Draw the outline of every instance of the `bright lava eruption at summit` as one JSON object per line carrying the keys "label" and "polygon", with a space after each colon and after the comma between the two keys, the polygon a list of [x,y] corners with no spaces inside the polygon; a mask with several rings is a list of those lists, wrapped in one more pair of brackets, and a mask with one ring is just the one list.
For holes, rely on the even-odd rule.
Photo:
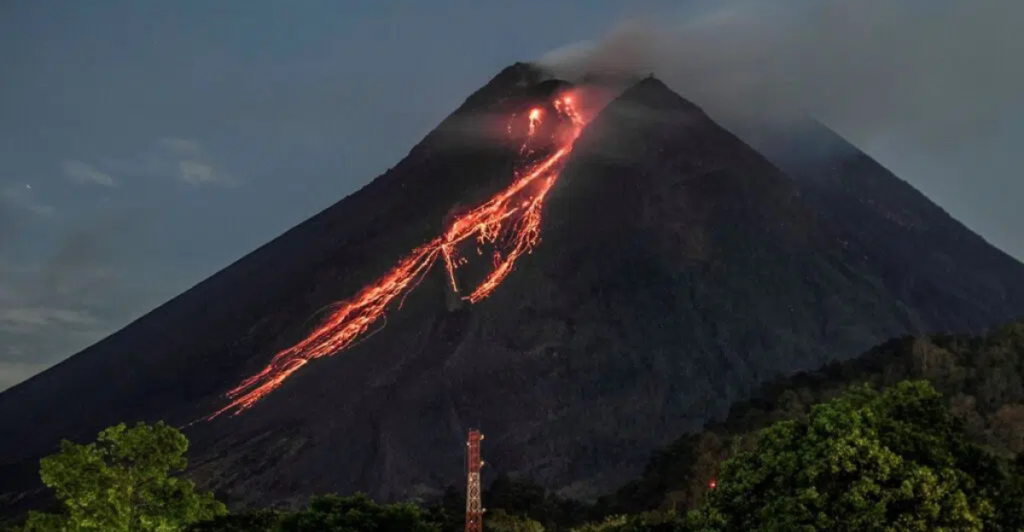
{"label": "bright lava eruption at summit", "polygon": [[[399,309],[405,296],[415,288],[439,257],[443,258],[451,288],[461,294],[455,271],[469,260],[458,255],[458,246],[474,236],[478,246],[493,246],[493,269],[474,289],[462,298],[470,303],[476,303],[488,297],[511,272],[517,260],[534,249],[540,238],[541,213],[546,196],[561,172],[585,123],[571,94],[563,93],[550,102],[557,119],[550,138],[539,138],[545,113],[539,106],[528,111],[526,139],[519,152],[522,157],[512,184],[486,202],[457,216],[442,235],[415,249],[378,280],[362,289],[357,295],[339,304],[326,320],[297,344],[278,353],[262,371],[248,378],[226,394],[229,404],[205,418],[209,420],[227,412],[240,413],[279,387],[287,378],[314,359],[330,356],[349,347],[365,337],[372,326],[382,320],[388,307],[397,299]],[[511,120],[507,130],[513,131]]]}

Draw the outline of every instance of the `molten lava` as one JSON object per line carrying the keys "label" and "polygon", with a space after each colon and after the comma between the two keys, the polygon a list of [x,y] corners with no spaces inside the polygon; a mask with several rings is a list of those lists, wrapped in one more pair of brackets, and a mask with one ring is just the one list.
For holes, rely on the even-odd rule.
{"label": "molten lava", "polygon": [[528,136],[532,137],[536,133],[536,128],[539,124],[541,119],[541,109],[535,108],[530,111],[528,118],[529,118],[529,127]]}
{"label": "molten lava", "polygon": [[[415,288],[441,255],[452,289],[460,294],[455,271],[468,260],[458,256],[457,246],[474,236],[478,245],[493,246],[493,269],[476,288],[462,298],[473,304],[489,297],[511,272],[517,260],[534,249],[540,238],[541,213],[545,197],[558,177],[584,124],[570,96],[564,95],[551,102],[557,114],[569,127],[555,128],[553,152],[536,162],[522,164],[513,183],[488,201],[458,216],[442,235],[416,249],[377,281],[364,288],[354,297],[340,304],[328,318],[299,343],[278,353],[262,371],[248,378],[227,393],[228,404],[205,419],[209,420],[231,410],[236,414],[247,409],[280,386],[288,377],[313,360],[340,352],[365,337],[372,327],[383,320],[388,306],[398,298],[400,309],[402,298]],[[542,123],[542,109],[534,108],[529,111],[527,137],[519,153],[528,157],[536,152],[537,134]]]}

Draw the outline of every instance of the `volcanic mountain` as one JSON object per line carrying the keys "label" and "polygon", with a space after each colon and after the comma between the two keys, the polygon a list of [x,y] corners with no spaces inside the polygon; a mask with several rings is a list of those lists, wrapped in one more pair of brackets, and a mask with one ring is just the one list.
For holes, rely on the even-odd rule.
{"label": "volcanic mountain", "polygon": [[924,330],[949,332],[979,332],[994,324],[1019,318],[1024,304],[1024,284],[1019,282],[1020,263],[971,231],[912,187],[821,123],[808,119],[783,127],[765,127],[753,130],[748,126],[735,130],[738,135],[764,154],[792,178],[806,201],[831,222],[841,235],[849,260],[868,270],[883,283],[887,290],[917,312]]}
{"label": "volcanic mountain", "polygon": [[860,193],[857,174],[842,168],[829,175],[849,183],[833,193],[803,185],[653,77],[640,81],[608,102],[594,102],[599,92],[553,79],[528,64],[508,67],[472,96],[393,168],[363,188],[89,349],[0,395],[0,487],[12,507],[33,502],[16,494],[35,488],[35,461],[63,437],[85,439],[117,421],[164,419],[185,427],[192,442],[190,476],[242,504],[284,503],[314,493],[362,490],[386,499],[428,495],[462,479],[464,433],[472,426],[485,431],[484,454],[492,469],[528,477],[570,495],[586,496],[608,490],[639,471],[652,449],[720,414],[764,380],[852,356],[888,338],[929,328],[976,328],[1005,313],[1024,314],[1024,302],[1007,287],[1024,285],[1024,266],[1006,258],[991,264],[978,257],[1002,255],[952,221],[933,230],[956,232],[942,240],[916,242],[923,262],[938,248],[955,272],[992,266],[974,277],[992,289],[969,294],[973,303],[934,310],[933,302],[963,300],[965,285],[945,285],[934,275],[928,293],[940,299],[916,297],[916,280],[939,266],[922,266],[889,241],[884,220],[910,209],[937,209],[921,197],[872,198],[872,209],[831,209]]}

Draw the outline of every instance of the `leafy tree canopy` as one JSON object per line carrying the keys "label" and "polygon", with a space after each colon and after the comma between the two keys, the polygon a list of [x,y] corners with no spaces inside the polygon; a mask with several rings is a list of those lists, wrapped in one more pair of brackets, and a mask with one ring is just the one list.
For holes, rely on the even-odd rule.
{"label": "leafy tree canopy", "polygon": [[429,519],[427,514],[416,505],[408,503],[380,505],[362,493],[352,496],[343,497],[331,495],[314,498],[307,509],[282,515],[279,531],[284,532],[440,532],[440,527]]}
{"label": "leafy tree canopy", "polygon": [[226,513],[226,508],[209,494],[197,493],[192,481],[172,475],[186,468],[187,438],[176,429],[161,422],[155,424],[140,423],[131,429],[122,424],[102,430],[95,442],[84,445],[63,441],[59,452],[41,460],[41,476],[45,485],[53,490],[64,511],[57,514],[32,512],[23,529],[28,532],[178,532],[190,524]]}
{"label": "leafy tree canopy", "polygon": [[282,518],[282,514],[272,510],[256,510],[219,516],[213,519],[196,523],[186,528],[187,532],[279,532]]}
{"label": "leafy tree canopy", "polygon": [[665,514],[651,513],[628,515],[608,517],[602,522],[588,524],[572,529],[571,532],[686,532],[692,529],[686,518],[670,512]]}
{"label": "leafy tree canopy", "polygon": [[544,527],[538,522],[527,517],[523,517],[510,514],[500,509],[493,512],[488,512],[484,520],[484,527],[486,532],[544,532]]}
{"label": "leafy tree canopy", "polygon": [[957,423],[947,411],[940,396],[927,382],[903,382],[879,394],[866,386],[856,387],[837,399],[815,406],[805,420],[784,420],[760,432],[753,450],[738,452],[722,465],[716,488],[709,493],[703,507],[692,515],[695,530],[801,531],[929,531],[940,530],[959,531],[1019,529],[1021,523],[1012,515],[1021,502],[1001,502],[1013,489],[1003,465],[967,441]]}

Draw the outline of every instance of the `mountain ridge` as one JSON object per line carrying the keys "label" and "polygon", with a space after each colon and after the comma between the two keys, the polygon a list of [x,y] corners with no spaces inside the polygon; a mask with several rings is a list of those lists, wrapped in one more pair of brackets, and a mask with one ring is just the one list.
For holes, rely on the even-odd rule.
{"label": "mountain ridge", "polygon": [[[312,269],[316,266],[293,258],[303,259],[304,240],[293,238],[298,232],[308,234],[319,232],[319,248],[331,250],[336,244],[328,231],[341,224],[354,224],[363,231],[372,226],[358,209],[359,201],[368,201],[393,191],[402,184],[394,182],[403,176],[403,162],[394,167],[355,192],[229,265],[187,291],[139,318],[117,332],[44,372],[0,394],[0,412],[5,401],[12,408],[31,381],[49,378],[53,371],[70,372],[69,365],[78,371],[81,364],[93,362],[92,357],[113,357],[111,345],[123,339],[126,330],[148,328],[152,334],[153,322],[167,319],[167,314],[194,312],[206,304],[195,299],[214,297],[209,293],[224,290],[225,276],[234,276],[233,283],[241,282],[236,278],[251,275],[257,263],[271,260],[268,255],[277,254],[274,270],[286,275],[291,273],[287,267]],[[524,64],[516,64],[504,70],[487,84],[472,95],[436,129],[410,150],[409,155],[402,159],[406,166],[421,158],[431,159],[431,142],[451,130],[460,118],[475,111],[484,99],[505,100],[521,81],[538,75]],[[344,204],[357,206],[349,212],[338,208]],[[0,442],[0,456],[9,454]],[[212,389],[217,383],[207,383],[205,389]],[[426,236],[420,236],[409,241],[426,240]],[[443,216],[438,214],[434,223],[439,223]],[[421,235],[428,235],[429,229],[419,231]],[[324,299],[326,304],[335,298]],[[191,421],[183,418],[182,422]]]}
{"label": "mountain ridge", "polygon": [[[1024,304],[1024,274],[1018,260],[990,243],[957,220],[910,184],[894,174],[820,122],[809,119],[783,128],[767,128],[755,132],[740,126],[736,131],[787,173],[794,181],[808,202],[828,217],[848,245],[850,259],[869,265],[890,289],[922,310],[922,328],[937,332],[982,332],[986,326],[1019,318]],[[795,145],[811,147],[803,152],[792,149]],[[975,316],[966,323],[956,316]]]}
{"label": "mountain ridge", "polygon": [[[568,495],[593,496],[632,477],[643,466],[649,451],[688,428],[696,429],[768,379],[852,356],[883,340],[922,328],[919,311],[876,275],[877,266],[852,261],[837,242],[848,227],[827,219],[789,174],[656,79],[645,79],[618,96],[583,131],[544,208],[541,243],[489,298],[477,305],[453,305],[444,268],[434,268],[388,319],[387,327],[346,352],[312,362],[248,412],[191,426],[193,478],[246,504],[286,503],[313,492],[363,490],[385,499],[430,494],[459,477],[463,434],[470,425],[488,432],[487,459],[503,471],[529,476]],[[30,489],[6,475],[50,450],[59,437],[83,438],[116,421],[161,417],[184,424],[225,404],[220,394],[262,368],[273,354],[303,338],[327,304],[352,296],[407,251],[436,235],[458,204],[474,204],[508,183],[518,148],[491,134],[506,122],[487,118],[527,110],[562,85],[526,63],[504,69],[382,176],[109,338],[38,377],[0,394],[0,424],[18,435],[0,443],[0,492]],[[42,418],[62,405],[62,395],[80,397],[60,418]],[[967,306],[949,319],[973,325]]]}

